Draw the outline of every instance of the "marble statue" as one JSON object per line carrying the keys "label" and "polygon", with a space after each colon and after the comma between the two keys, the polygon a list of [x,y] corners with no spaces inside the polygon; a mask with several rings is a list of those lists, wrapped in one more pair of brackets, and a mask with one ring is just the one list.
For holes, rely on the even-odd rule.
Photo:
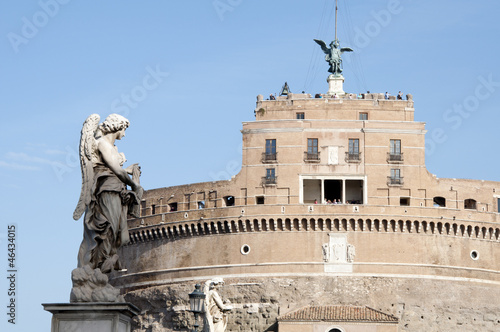
{"label": "marble statue", "polygon": [[203,332],[224,332],[226,329],[228,318],[227,313],[232,310],[229,299],[223,302],[218,292],[219,289],[224,283],[222,278],[216,278],[211,280],[206,281],[204,291],[206,296],[205,301],[205,311]]}
{"label": "marble statue", "polygon": [[111,114],[99,125],[100,117],[96,114],[92,114],[85,121],[81,132],[80,147],[80,159],[82,174],[82,186],[80,198],[74,213],[73,218],[78,221],[84,212],[84,234],[78,255],[78,268],[82,268],[88,265],[92,269],[98,269],[105,274],[121,268],[117,253],[119,247],[128,243],[129,239],[127,220],[128,215],[139,217],[140,202],[143,192],[139,182],[140,168],[137,163],[123,169],[123,165],[126,160],[124,154],[119,153],[115,145],[115,140],[121,140],[125,135],[125,130],[129,125],[129,121],[121,115]]}
{"label": "marble statue", "polygon": [[335,76],[340,76],[342,72],[342,62],[341,55],[345,52],[354,52],[351,48],[347,47],[343,48],[340,48],[340,42],[336,39],[330,43],[330,48],[328,48],[325,42],[321,40],[314,39],[315,42],[321,46],[321,48],[326,55],[325,60],[329,63],[330,67],[328,71]]}

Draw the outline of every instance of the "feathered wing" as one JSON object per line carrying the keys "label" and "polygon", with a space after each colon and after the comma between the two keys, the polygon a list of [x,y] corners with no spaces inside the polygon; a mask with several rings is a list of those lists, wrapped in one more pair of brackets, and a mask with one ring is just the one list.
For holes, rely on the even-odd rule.
{"label": "feathered wing", "polygon": [[78,220],[82,215],[89,204],[91,200],[94,174],[93,169],[93,158],[97,153],[97,145],[95,137],[95,134],[99,124],[100,118],[99,114],[92,114],[85,120],[81,133],[79,152],[82,177],[82,186],[79,200],[74,212],[73,217],[74,220]]}
{"label": "feathered wing", "polygon": [[341,48],[341,52],[343,53],[344,52],[353,52],[353,49],[348,47],[344,47],[346,48]]}
{"label": "feathered wing", "polygon": [[314,39],[315,42],[321,46],[321,48],[325,54],[329,54],[330,49],[329,49],[324,41],[320,40]]}

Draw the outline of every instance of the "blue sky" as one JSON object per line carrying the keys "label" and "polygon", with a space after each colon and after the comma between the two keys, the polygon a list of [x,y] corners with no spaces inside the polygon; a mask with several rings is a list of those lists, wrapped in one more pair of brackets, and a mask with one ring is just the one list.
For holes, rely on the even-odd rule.
{"label": "blue sky", "polygon": [[[330,42],[334,35],[333,0],[301,1],[263,0],[133,1],[26,0],[21,2],[4,1],[0,17],[0,111],[0,173],[2,212],[0,227],[0,265],[7,276],[7,225],[17,224],[17,325],[8,324],[6,314],[0,315],[0,331],[40,331],[49,329],[51,315],[42,310],[41,303],[68,302],[71,287],[70,272],[76,265],[77,252],[82,236],[82,221],[72,221],[72,213],[79,196],[81,179],[78,157],[79,135],[83,121],[94,112],[103,117],[118,111],[132,121],[126,137],[116,144],[131,163],[140,162],[143,173],[141,181],[146,189],[226,178],[237,173],[241,160],[241,122],[254,120],[255,96],[278,92],[286,80],[293,92],[327,92],[327,64],[314,38]],[[342,46],[352,47],[355,52],[344,56],[345,91],[351,92],[413,93],[415,104],[415,120],[426,122],[428,152],[426,156],[428,170],[440,177],[482,179],[499,181],[498,130],[500,97],[499,24],[500,3],[496,1],[409,1],[387,0],[357,1],[339,0],[339,37]],[[8,283],[3,276],[0,283],[0,305],[6,313]]]}

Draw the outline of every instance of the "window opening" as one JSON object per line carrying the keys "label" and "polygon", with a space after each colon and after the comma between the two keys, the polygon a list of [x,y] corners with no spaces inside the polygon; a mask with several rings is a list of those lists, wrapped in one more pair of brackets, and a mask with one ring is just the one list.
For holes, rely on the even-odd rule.
{"label": "window opening", "polygon": [[168,205],[169,207],[169,211],[172,212],[178,211],[177,210],[177,202],[172,202],[174,203],[169,203]]}
{"label": "window opening", "polygon": [[478,208],[476,206],[476,200],[472,199],[466,199],[464,202],[464,208],[467,209],[474,209]]}
{"label": "window opening", "polygon": [[359,113],[359,120],[368,120],[368,113]]}
{"label": "window opening", "polygon": [[234,196],[225,196],[224,199],[225,205],[228,206],[233,206],[235,205],[235,201]]}
{"label": "window opening", "polygon": [[346,157],[347,161],[358,161],[360,160],[359,143],[359,139],[349,139],[348,153],[347,151],[346,153]]}
{"label": "window opening", "polygon": [[151,211],[153,212],[151,212],[153,215],[156,214],[156,205],[152,204],[154,205],[151,205]]}
{"label": "window opening", "polygon": [[264,160],[267,161],[272,161],[276,160],[276,139],[266,139],[265,153],[265,157]]}
{"label": "window opening", "polygon": [[317,202],[321,202],[321,180],[315,179],[307,179],[303,180],[303,203],[306,204],[314,204],[316,200]]}
{"label": "window opening", "polygon": [[296,113],[296,119],[305,119],[305,113]]}
{"label": "window opening", "polygon": [[346,204],[363,204],[363,180],[345,180],[345,200]]}
{"label": "window opening", "polygon": [[256,196],[256,204],[264,204],[264,196]]}
{"label": "window opening", "polygon": [[400,206],[410,206],[410,198],[408,197],[400,197]]}
{"label": "window opening", "polygon": [[324,183],[324,189],[325,197],[324,197],[327,204],[341,204],[342,202],[342,180],[325,180]]}
{"label": "window opening", "polygon": [[433,198],[433,206],[436,207],[445,207],[446,205],[446,199],[444,197],[440,197],[438,196]]}

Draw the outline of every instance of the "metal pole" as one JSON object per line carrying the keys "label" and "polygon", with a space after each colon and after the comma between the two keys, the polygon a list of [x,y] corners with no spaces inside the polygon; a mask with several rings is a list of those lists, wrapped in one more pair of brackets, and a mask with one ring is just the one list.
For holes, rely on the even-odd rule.
{"label": "metal pole", "polygon": [[338,0],[336,0],[335,3],[335,40],[337,40],[337,16],[338,8],[337,6]]}
{"label": "metal pole", "polygon": [[194,332],[198,332],[198,326],[199,328],[198,319],[198,313],[193,314],[195,315],[194,331]]}

